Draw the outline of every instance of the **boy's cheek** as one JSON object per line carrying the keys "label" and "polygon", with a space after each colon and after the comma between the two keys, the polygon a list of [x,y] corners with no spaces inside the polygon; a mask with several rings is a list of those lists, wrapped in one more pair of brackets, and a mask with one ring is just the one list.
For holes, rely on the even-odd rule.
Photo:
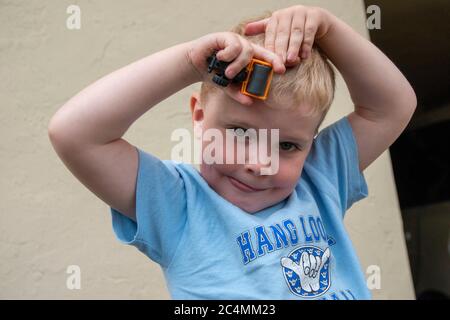
{"label": "boy's cheek", "polygon": [[296,161],[279,159],[279,166],[278,173],[274,177],[275,182],[279,188],[291,188],[295,186],[301,174],[303,167],[303,161]]}

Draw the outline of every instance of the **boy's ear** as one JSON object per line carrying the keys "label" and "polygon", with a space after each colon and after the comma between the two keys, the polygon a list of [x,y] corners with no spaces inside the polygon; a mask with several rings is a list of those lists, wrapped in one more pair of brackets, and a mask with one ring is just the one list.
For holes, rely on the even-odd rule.
{"label": "boy's ear", "polygon": [[204,117],[202,106],[201,108],[200,94],[197,92],[193,92],[190,99],[190,106],[192,117],[193,126],[194,132],[194,137],[199,139],[200,138],[201,138],[202,133],[203,115]]}
{"label": "boy's ear", "polygon": [[200,94],[196,91],[192,93],[190,100],[190,108],[192,116],[192,121],[194,122],[198,122],[203,120],[203,115],[204,117],[203,110],[201,105]]}
{"label": "boy's ear", "polygon": [[201,104],[200,98],[200,94],[196,91],[195,91],[191,94],[190,101],[190,109],[192,114],[195,108],[195,107]]}

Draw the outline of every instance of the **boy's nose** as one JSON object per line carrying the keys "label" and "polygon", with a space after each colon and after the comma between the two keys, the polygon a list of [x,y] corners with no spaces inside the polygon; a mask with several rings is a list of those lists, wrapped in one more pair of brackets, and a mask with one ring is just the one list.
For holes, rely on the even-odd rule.
{"label": "boy's nose", "polygon": [[253,175],[258,176],[262,175],[262,169],[270,167],[270,163],[268,164],[264,164],[260,162],[256,162],[258,163],[247,163],[244,165],[245,169],[245,171],[252,174]]}

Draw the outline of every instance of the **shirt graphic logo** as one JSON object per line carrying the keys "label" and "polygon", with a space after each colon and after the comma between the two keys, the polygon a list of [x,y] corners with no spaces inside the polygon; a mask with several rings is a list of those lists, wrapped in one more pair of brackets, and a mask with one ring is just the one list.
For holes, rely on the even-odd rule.
{"label": "shirt graphic logo", "polygon": [[323,294],[329,289],[330,285],[329,259],[331,254],[329,248],[326,248],[325,251],[315,246],[303,246],[295,249],[286,257],[281,258],[281,264],[285,279],[290,290],[295,295],[306,298],[312,298],[317,297]]}

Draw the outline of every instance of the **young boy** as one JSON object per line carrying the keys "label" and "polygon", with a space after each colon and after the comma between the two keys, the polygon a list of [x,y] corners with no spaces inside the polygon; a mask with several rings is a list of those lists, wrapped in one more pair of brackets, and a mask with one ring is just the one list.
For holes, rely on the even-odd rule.
{"label": "young boy", "polygon": [[[416,97],[407,80],[386,56],[342,21],[323,8],[295,6],[274,12],[267,18],[240,25],[231,32],[214,33],[158,52],[110,74],[96,82],[71,99],[55,114],[49,126],[49,136],[56,151],[65,164],[80,181],[111,207],[113,227],[118,239],[137,248],[162,267],[171,296],[176,299],[370,299],[354,249],[343,225],[344,214],[355,202],[367,196],[368,190],[362,171],[393,143],[407,125],[415,109]],[[191,164],[159,159],[131,145],[121,138],[131,124],[154,105],[185,87],[196,82],[203,82],[201,93],[194,92],[190,102],[195,132],[215,129],[225,134],[227,130],[279,129],[278,170],[272,175],[262,174],[267,163],[245,161],[231,164],[201,163],[199,173]],[[215,49],[220,60],[230,62],[225,75],[231,79],[255,57],[271,63],[275,72],[269,97],[265,102],[239,93],[236,84],[223,88],[213,84],[205,60]],[[345,79],[355,107],[355,111],[316,134],[317,130],[328,110],[334,96],[334,73],[326,57],[330,59]],[[203,140],[202,151],[207,147]]]}

